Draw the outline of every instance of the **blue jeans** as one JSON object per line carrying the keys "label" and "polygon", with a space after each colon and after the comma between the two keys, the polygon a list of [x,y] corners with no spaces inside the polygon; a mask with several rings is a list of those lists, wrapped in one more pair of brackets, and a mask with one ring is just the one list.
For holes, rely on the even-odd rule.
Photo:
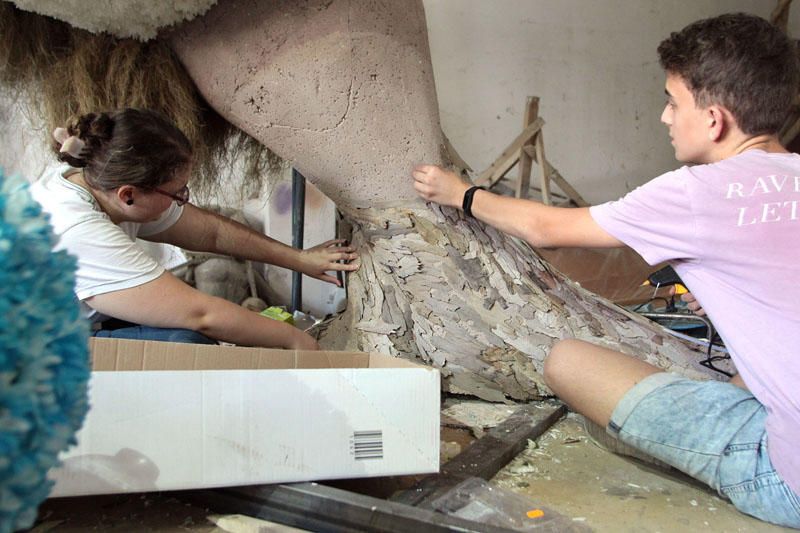
{"label": "blue jeans", "polygon": [[658,373],[647,377],[632,388],[619,402],[606,429],[609,434],[635,447],[707,484],[732,503],[742,512],[777,525],[800,528],[800,499],[780,477],[773,467],[767,452],[766,409],[749,391],[728,383],[713,381],[694,381],[674,374]]}
{"label": "blue jeans", "polygon": [[115,338],[139,340],[147,340],[167,342],[201,344],[218,344],[215,340],[209,338],[195,331],[187,329],[157,328],[132,324],[128,327],[122,327],[115,329],[101,329],[93,333],[93,336],[104,338]]}

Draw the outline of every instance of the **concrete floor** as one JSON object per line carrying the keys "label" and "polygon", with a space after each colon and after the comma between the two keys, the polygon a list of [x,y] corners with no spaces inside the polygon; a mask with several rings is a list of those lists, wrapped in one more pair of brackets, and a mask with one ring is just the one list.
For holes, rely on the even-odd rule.
{"label": "concrete floor", "polygon": [[[665,473],[600,449],[588,439],[578,418],[569,414],[528,447],[491,480],[492,485],[530,498],[531,506],[552,509],[578,524],[597,532],[766,532],[792,531],[764,523],[740,513],[709,490],[684,477]],[[234,516],[218,517],[211,511],[182,501],[167,493],[58,499],[47,501],[41,510],[39,521],[32,531],[38,533],[50,531],[67,532],[100,531],[216,532],[259,533],[296,531],[277,525]],[[471,419],[460,416],[476,433],[495,425],[511,412],[510,406],[472,402]],[[471,439],[448,427],[442,434],[454,454]],[[461,415],[445,408],[448,420]],[[379,480],[371,480],[365,486],[374,485]]]}
{"label": "concrete floor", "polygon": [[601,449],[588,439],[579,418],[570,414],[533,443],[492,480],[492,484],[529,496],[532,500],[588,525],[597,533],[652,532],[776,532],[793,530],[770,525],[740,513],[728,502],[706,487],[681,474],[670,474]]}

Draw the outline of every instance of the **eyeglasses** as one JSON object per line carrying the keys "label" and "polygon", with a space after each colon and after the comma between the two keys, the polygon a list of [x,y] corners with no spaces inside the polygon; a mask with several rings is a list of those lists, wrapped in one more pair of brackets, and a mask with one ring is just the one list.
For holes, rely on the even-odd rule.
{"label": "eyeglasses", "polygon": [[188,203],[190,196],[190,192],[187,184],[174,194],[163,190],[159,188],[155,187],[152,188],[153,191],[168,197],[175,201],[178,206],[182,206]]}

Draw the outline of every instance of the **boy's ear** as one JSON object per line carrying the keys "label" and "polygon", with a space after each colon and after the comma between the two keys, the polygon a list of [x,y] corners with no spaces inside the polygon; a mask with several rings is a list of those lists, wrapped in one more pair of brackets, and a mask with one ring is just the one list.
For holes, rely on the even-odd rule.
{"label": "boy's ear", "polygon": [[730,128],[732,117],[723,107],[716,105],[712,105],[707,108],[706,118],[707,120],[707,131],[709,140],[713,142],[721,140]]}

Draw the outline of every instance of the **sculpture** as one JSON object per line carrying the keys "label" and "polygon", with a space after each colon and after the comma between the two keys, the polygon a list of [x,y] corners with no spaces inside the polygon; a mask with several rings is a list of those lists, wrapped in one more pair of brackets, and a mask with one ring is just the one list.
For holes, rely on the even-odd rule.
{"label": "sculpture", "polygon": [[225,0],[193,20],[161,32],[157,41],[170,44],[203,97],[221,116],[293,164],[334,201],[353,227],[353,242],[360,246],[363,268],[349,279],[348,310],[320,331],[323,347],[374,351],[423,360],[441,369],[446,389],[492,400],[537,398],[549,393],[538,372],[553,341],[567,336],[590,340],[639,356],[656,365],[696,377],[707,372],[696,363],[701,356],[653,324],[583,290],[544,262],[529,248],[452,210],[426,207],[414,194],[408,174],[415,162],[449,163],[450,157],[440,127],[421,0],[385,1],[311,0],[300,2]]}

